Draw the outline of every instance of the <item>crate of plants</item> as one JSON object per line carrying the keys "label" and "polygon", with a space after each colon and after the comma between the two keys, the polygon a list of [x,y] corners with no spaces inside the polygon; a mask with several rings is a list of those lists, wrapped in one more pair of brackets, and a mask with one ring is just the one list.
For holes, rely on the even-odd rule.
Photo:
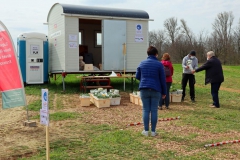
{"label": "crate of plants", "polygon": [[140,92],[136,91],[133,91],[133,103],[137,105],[139,105]]}
{"label": "crate of plants", "polygon": [[101,89],[103,88],[98,88],[98,92],[95,92],[93,96],[94,105],[99,108],[111,107],[110,106],[110,97],[108,93],[107,94],[106,90]]}
{"label": "crate of plants", "polygon": [[140,96],[139,98],[139,102],[138,102],[140,106],[143,106],[143,104]]}
{"label": "crate of plants", "polygon": [[174,88],[172,88],[170,89],[171,93],[171,102],[181,102],[182,94],[182,90]]}
{"label": "crate of plants", "polygon": [[131,101],[129,102],[134,103],[134,100],[133,93],[131,93],[129,94],[130,100]]}
{"label": "crate of plants", "polygon": [[80,102],[80,106],[90,106],[91,102],[90,101],[90,95],[88,94],[83,94],[79,96]]}
{"label": "crate of plants", "polygon": [[109,93],[110,99],[110,105],[120,105],[121,97],[118,90],[111,89]]}
{"label": "crate of plants", "polygon": [[90,94],[89,92],[90,98],[90,102],[94,104],[94,94],[98,92],[98,89],[94,89],[90,90]]}

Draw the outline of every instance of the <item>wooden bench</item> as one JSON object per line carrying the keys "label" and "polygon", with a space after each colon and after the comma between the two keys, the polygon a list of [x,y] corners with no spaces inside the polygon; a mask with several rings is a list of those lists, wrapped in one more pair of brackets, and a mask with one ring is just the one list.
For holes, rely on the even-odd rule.
{"label": "wooden bench", "polygon": [[[111,83],[110,78],[85,78],[83,77],[80,82],[80,91],[84,91],[86,94],[87,89],[95,89],[100,88],[111,89],[113,88],[110,83]],[[87,83],[90,82],[96,82],[96,84],[98,83],[98,85],[89,85]],[[99,82],[107,82],[107,85],[100,85]]]}

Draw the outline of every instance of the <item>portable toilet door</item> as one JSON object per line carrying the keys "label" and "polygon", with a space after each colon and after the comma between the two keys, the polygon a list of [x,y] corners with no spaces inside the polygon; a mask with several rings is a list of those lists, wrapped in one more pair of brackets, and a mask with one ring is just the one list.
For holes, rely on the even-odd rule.
{"label": "portable toilet door", "polygon": [[28,33],[24,33],[18,36],[18,57],[23,79],[23,82],[27,84],[42,84],[48,82],[48,40],[46,35],[41,33],[32,32]]}

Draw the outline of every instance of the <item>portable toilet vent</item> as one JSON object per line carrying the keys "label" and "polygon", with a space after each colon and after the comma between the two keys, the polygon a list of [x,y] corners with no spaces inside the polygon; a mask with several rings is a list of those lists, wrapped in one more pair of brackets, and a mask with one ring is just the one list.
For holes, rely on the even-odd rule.
{"label": "portable toilet vent", "polygon": [[19,64],[21,69],[22,76],[24,84],[40,84],[47,83],[48,81],[48,40],[47,35],[41,33],[31,32],[29,33],[25,33],[21,34],[18,36],[18,40],[17,47]]}

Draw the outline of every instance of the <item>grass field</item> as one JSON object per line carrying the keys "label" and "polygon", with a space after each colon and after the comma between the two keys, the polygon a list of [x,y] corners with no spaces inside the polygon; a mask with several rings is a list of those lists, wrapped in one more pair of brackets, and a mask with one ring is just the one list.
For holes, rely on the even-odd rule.
{"label": "grass field", "polygon": [[[25,86],[26,95],[37,97],[37,100],[31,102],[28,106],[32,114],[31,119],[39,121],[39,109],[41,108],[40,91],[43,88],[49,88],[50,111],[51,109],[50,120],[50,131],[50,160],[91,159],[124,159],[143,160],[156,159],[171,160],[220,159],[240,159],[240,143],[234,143],[208,148],[203,145],[231,140],[240,140],[240,118],[239,114],[240,108],[239,104],[240,102],[240,70],[239,66],[223,66],[224,70],[225,81],[222,85],[219,94],[221,108],[215,109],[208,107],[212,103],[210,91],[210,85],[204,86],[204,78],[205,72],[196,73],[196,83],[195,87],[196,103],[189,102],[189,90],[187,85],[186,101],[182,103],[170,103],[170,110],[159,110],[159,118],[175,117],[180,116],[180,120],[158,122],[157,129],[159,136],[153,137],[145,137],[140,134],[144,126],[139,126],[125,127],[129,123],[141,121],[141,110],[140,106],[128,105],[128,95],[131,91],[131,87],[130,80],[126,80],[125,101],[123,105],[106,109],[80,107],[76,105],[78,101],[73,99],[78,97],[79,93],[79,79],[74,75],[67,75],[65,80],[66,82],[66,91],[62,92],[61,76],[55,82],[52,78],[50,84]],[[24,154],[17,159],[41,160],[45,158],[45,149],[43,144],[33,149],[26,145],[12,146],[12,156],[19,152],[23,153],[28,151],[30,154]],[[181,81],[182,69],[180,64],[175,64],[174,69],[173,84],[174,88],[181,88]],[[123,94],[123,79],[113,79],[111,82],[114,88],[119,88]],[[134,90],[137,90],[138,82],[134,83]],[[44,132],[44,128],[40,125],[40,132]],[[44,143],[44,134],[42,133],[42,140]],[[56,131],[61,130],[61,132]]]}

